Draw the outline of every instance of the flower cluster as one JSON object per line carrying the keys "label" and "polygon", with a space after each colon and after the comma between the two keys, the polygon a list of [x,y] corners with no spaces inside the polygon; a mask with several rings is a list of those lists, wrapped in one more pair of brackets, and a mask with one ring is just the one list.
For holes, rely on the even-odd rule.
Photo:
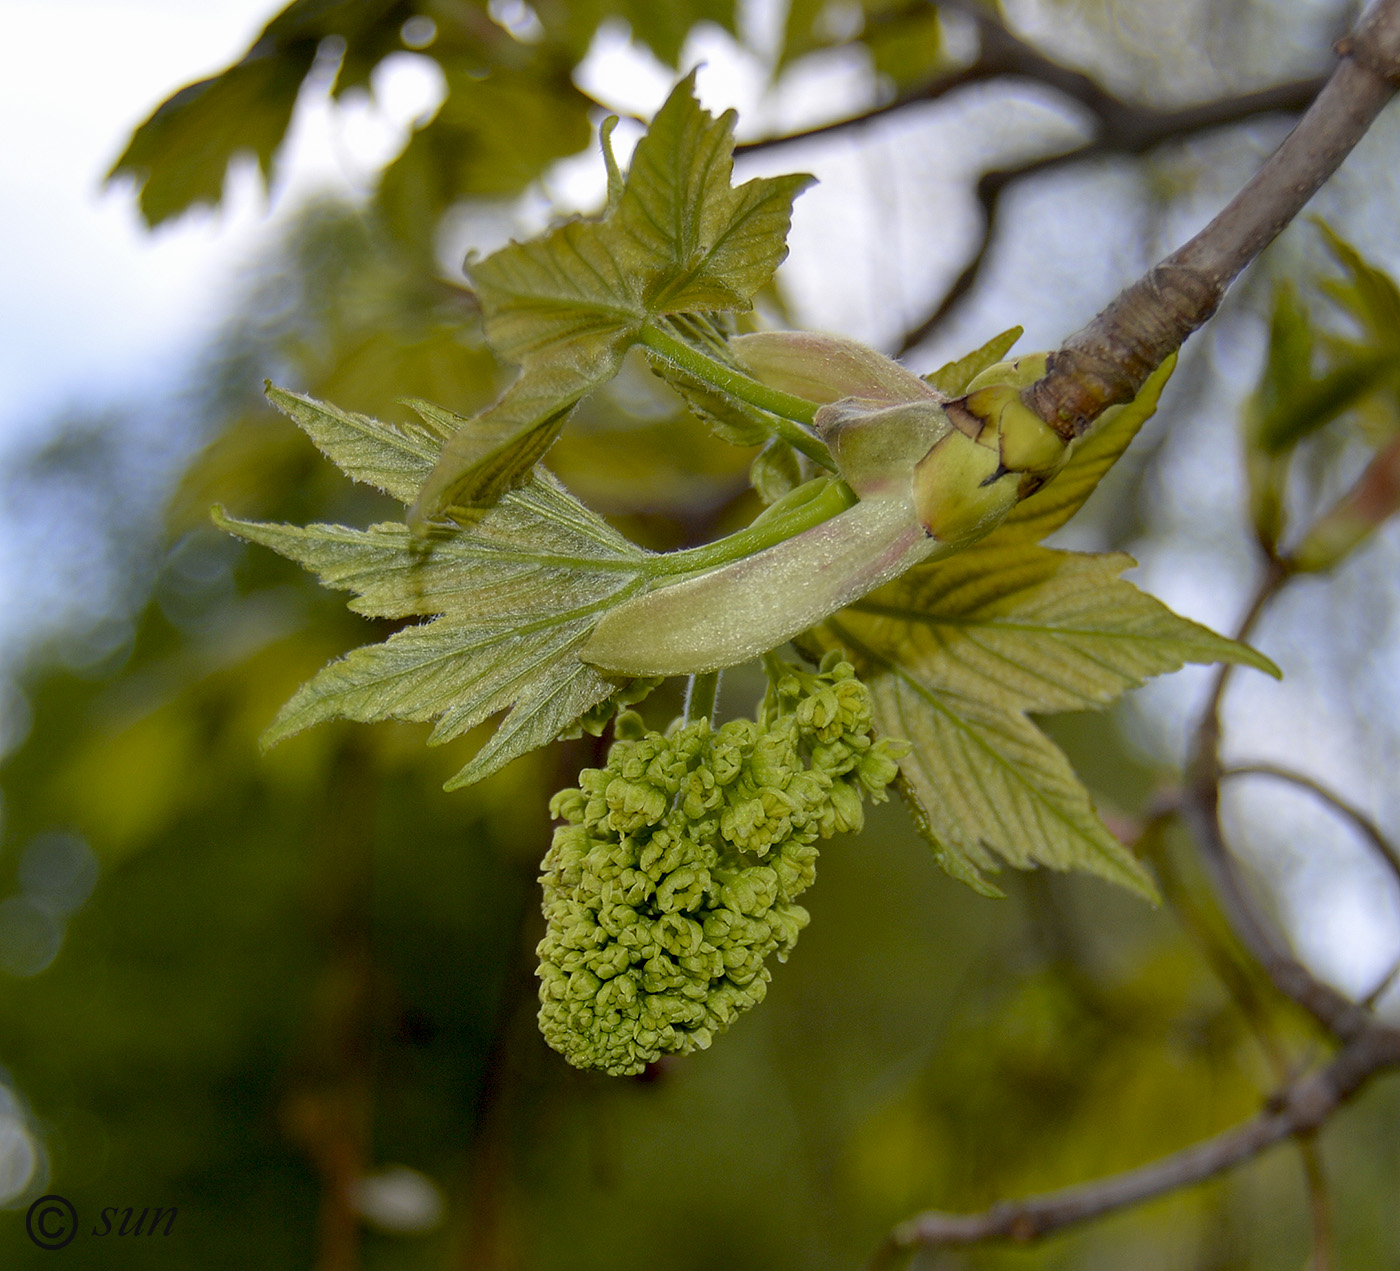
{"label": "flower cluster", "polygon": [[834,654],[813,674],[780,664],[756,721],[736,719],[714,730],[707,719],[672,727],[665,735],[644,731],[636,713],[621,714],[605,768],[583,770],[579,787],[556,794],[550,812],[565,823],[556,830],[541,873],[548,932],[538,947],[542,1033],[574,1065],[619,1075],[637,1073],[661,1055],[703,1049],[742,1012],[763,999],[770,974],[764,962],[773,952],[784,961],[810,916],[794,900],[815,880],[816,839],[863,826],[863,795],[884,799],[903,743],[873,740],[869,691]]}

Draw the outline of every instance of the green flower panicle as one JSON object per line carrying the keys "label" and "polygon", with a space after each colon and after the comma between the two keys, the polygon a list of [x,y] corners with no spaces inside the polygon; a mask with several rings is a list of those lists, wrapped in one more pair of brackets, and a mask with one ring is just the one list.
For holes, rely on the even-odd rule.
{"label": "green flower panicle", "polygon": [[664,1054],[702,1050],[740,1014],[762,1000],[769,980],[768,957],[785,961],[810,915],[795,900],[814,881],[818,839],[862,827],[864,798],[884,799],[905,743],[873,739],[869,693],[848,664],[831,654],[816,673],[780,664],[756,720],[734,720],[715,730],[707,719],[672,726],[666,734],[647,732],[633,711],[618,716],[606,767],[582,771],[578,786],[553,796],[550,813],[560,820],[541,873],[547,932],[538,947],[542,1033],[571,1064],[616,1075],[635,1074]]}

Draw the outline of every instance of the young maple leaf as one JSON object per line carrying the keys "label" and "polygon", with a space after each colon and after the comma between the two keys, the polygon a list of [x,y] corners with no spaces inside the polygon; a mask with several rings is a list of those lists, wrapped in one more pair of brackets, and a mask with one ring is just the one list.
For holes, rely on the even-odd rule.
{"label": "young maple leaf", "polygon": [[611,198],[601,218],[572,220],[527,243],[514,243],[467,268],[481,305],[487,339],[498,354],[521,365],[521,375],[498,402],[468,422],[449,440],[410,512],[410,522],[417,527],[449,510],[488,508],[507,490],[523,485],[579,400],[615,376],[627,349],[640,340],[647,323],[663,323],[669,315],[745,311],[785,257],[793,199],[814,180],[803,173],[755,179],[735,188],[731,183],[735,112],[714,119],[694,100],[694,71],[675,88],[637,146],[625,178],[618,173],[604,134]]}

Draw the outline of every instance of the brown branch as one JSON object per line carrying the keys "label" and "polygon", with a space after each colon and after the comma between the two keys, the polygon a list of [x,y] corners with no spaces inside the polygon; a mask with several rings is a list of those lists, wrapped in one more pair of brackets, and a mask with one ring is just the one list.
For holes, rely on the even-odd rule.
{"label": "brown branch", "polygon": [[[1196,732],[1180,806],[1182,817],[1196,839],[1235,932],[1281,994],[1297,1004],[1331,1034],[1345,1042],[1372,1021],[1370,1013],[1342,993],[1319,980],[1290,953],[1254,901],[1225,842],[1219,818],[1219,788],[1223,767],[1219,758],[1221,702],[1233,672],[1228,663],[1217,672],[1211,694]],[[1290,576],[1284,567],[1272,561],[1238,630],[1236,638],[1244,640]]]}
{"label": "brown branch", "polygon": [[[1235,932],[1278,991],[1313,1017],[1342,1047],[1327,1066],[1283,1088],[1257,1117],[1215,1137],[1132,1171],[1055,1193],[999,1204],[980,1214],[923,1213],[896,1228],[876,1253],[870,1268],[886,1268],[915,1248],[971,1244],[996,1239],[1026,1241],[1211,1178],[1251,1159],[1281,1140],[1303,1136],[1318,1271],[1330,1260],[1330,1219],[1322,1169],[1310,1139],[1343,1103],[1383,1069],[1400,1066],[1400,1030],[1379,1023],[1370,1010],[1320,980],[1288,952],[1249,894],[1223,836],[1219,818],[1221,702],[1232,672],[1228,664],[1219,671],[1195,737],[1180,811],[1197,839]],[[1273,239],[1340,164],[1393,94],[1400,79],[1400,0],[1378,0],[1339,49],[1343,60],[1304,118],[1267,163],[1209,226],[1122,295],[1054,357],[1048,375],[1022,395],[1027,404],[1068,436],[1079,435],[1106,406],[1131,399],[1152,369],[1213,313],[1231,280]],[[1237,633],[1243,640],[1290,577],[1289,566],[1273,557]]]}
{"label": "brown branch", "polygon": [[[1028,1241],[1209,1179],[1240,1165],[1287,1138],[1300,1138],[1314,1229],[1314,1252],[1316,1271],[1326,1271],[1331,1245],[1330,1212],[1322,1166],[1311,1137],[1378,1072],[1400,1066],[1400,1030],[1381,1023],[1368,1009],[1321,981],[1288,952],[1254,904],[1225,842],[1219,820],[1219,788],[1224,770],[1219,757],[1221,704],[1233,670],[1228,663],[1219,670],[1195,737],[1186,785],[1177,808],[1200,845],[1233,930],[1279,992],[1311,1015],[1343,1047],[1326,1066],[1280,1089],[1253,1120],[1134,1170],[1041,1196],[1003,1202],[980,1214],[922,1213],[897,1227],[874,1254],[868,1271],[884,1271],[912,1249],[972,1244],[995,1240]],[[1292,575],[1285,564],[1271,559],[1235,635],[1245,640]]]}
{"label": "brown branch", "polygon": [[734,152],[736,156],[758,152],[863,127],[887,115],[902,111],[914,105],[935,101],[956,90],[970,84],[983,82],[995,77],[979,60],[961,69],[936,78],[887,102],[854,115],[790,133],[763,138],[737,144]]}
{"label": "brown branch", "polygon": [[1400,850],[1386,838],[1376,822],[1356,807],[1316,780],[1286,767],[1265,763],[1235,765],[1221,770],[1220,776],[1225,779],[1254,775],[1270,777],[1287,782],[1308,791],[1343,817],[1370,843],[1396,880],[1400,883]]}
{"label": "brown branch", "polygon": [[961,298],[977,283],[995,238],[1000,196],[1010,186],[1040,174],[1116,154],[1140,155],[1166,144],[1270,114],[1295,114],[1305,109],[1326,82],[1325,75],[1286,83],[1259,92],[1220,99],[1173,111],[1125,105],[1120,119],[1099,121],[1105,126],[1098,137],[1079,146],[1023,162],[1013,167],[989,170],[979,180],[976,192],[983,214],[983,230],[957,277],[926,318],[903,334],[897,353],[903,356],[929,337]]}
{"label": "brown branch", "polygon": [[980,51],[976,60],[866,111],[811,128],[738,144],[736,154],[751,153],[864,127],[885,116],[940,99],[966,86],[1002,79],[1020,79],[1051,88],[1086,109],[1094,119],[1094,136],[1090,141],[1070,149],[984,173],[976,187],[983,214],[983,230],[957,277],[925,318],[903,335],[897,353],[903,355],[927,338],[978,279],[995,236],[997,204],[1001,193],[1010,185],[1043,172],[1113,154],[1141,155],[1167,142],[1271,114],[1295,114],[1304,110],[1327,83],[1327,75],[1306,77],[1245,94],[1226,96],[1183,108],[1163,109],[1121,98],[1084,73],[1053,60],[1012,33],[984,7],[944,1],[943,7],[967,11],[979,27]]}
{"label": "brown branch", "polygon": [[1316,1131],[1378,1072],[1400,1064],[1400,1031],[1373,1022],[1355,1036],[1326,1066],[1277,1092],[1258,1116],[1221,1134],[1139,1168],[1090,1183],[1035,1197],[1003,1202],[980,1214],[922,1213],[897,1227],[872,1257],[868,1271],[884,1271],[910,1250],[1005,1240],[1025,1242],[1209,1179],[1249,1160],[1283,1140]]}
{"label": "brown branch", "polygon": [[1371,991],[1361,1000],[1361,1004],[1368,1009],[1372,1009],[1400,977],[1400,958],[1397,958]]}
{"label": "brown branch", "polygon": [[1394,94],[1400,74],[1400,0],[1376,0],[1351,36],[1338,43],[1342,60],[1302,120],[1268,161],[1207,227],[1124,292],[1052,357],[1048,375],[1021,394],[1026,404],[1066,437],[1081,435],[1106,407],[1131,400],[1153,369],[1214,313],[1230,283],[1283,229],[1344,160]]}
{"label": "brown branch", "polygon": [[[1187,932],[1195,941],[1214,972],[1235,1003],[1268,1061],[1275,1085],[1284,1085],[1296,1072],[1252,974],[1244,964],[1236,943],[1204,915],[1174,866],[1169,853],[1164,850],[1154,855],[1165,899]],[[1332,1271],[1332,1230],[1330,1195],[1325,1166],[1315,1135],[1307,1134],[1296,1137],[1313,1228],[1313,1259],[1308,1271]],[[1159,840],[1165,819],[1176,814],[1169,813],[1155,821],[1152,832]]]}
{"label": "brown branch", "polygon": [[1314,1132],[1297,1135],[1297,1140],[1304,1170],[1304,1178],[1313,1230],[1312,1255],[1307,1271],[1334,1271],[1332,1207],[1329,1182]]}
{"label": "brown branch", "polygon": [[[1002,79],[1018,79],[1048,87],[1084,107],[1094,118],[1095,140],[1069,153],[1074,158],[1084,157],[1084,151],[1141,154],[1153,148],[1169,137],[1204,131],[1269,113],[1295,113],[1304,110],[1325,84],[1326,76],[1306,77],[1249,93],[1224,97],[1180,109],[1160,109],[1116,96],[1086,73],[1061,65],[1018,37],[980,6],[975,12],[981,45],[978,57],[968,65],[936,77],[864,112],[798,131],[747,141],[736,146],[735,154],[747,154],[860,128],[888,115],[940,99],[964,87]],[[944,2],[943,8],[962,7]]]}

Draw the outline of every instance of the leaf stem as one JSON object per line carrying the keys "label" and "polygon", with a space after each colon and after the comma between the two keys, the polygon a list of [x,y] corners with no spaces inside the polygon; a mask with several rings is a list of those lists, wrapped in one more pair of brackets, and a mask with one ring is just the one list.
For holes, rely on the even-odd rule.
{"label": "leaf stem", "polygon": [[693,674],[688,680],[682,721],[687,725],[700,718],[707,718],[713,727],[716,717],[722,670]]}
{"label": "leaf stem", "polygon": [[787,508],[779,503],[747,527],[723,538],[696,548],[668,553],[651,558],[646,564],[651,577],[697,574],[745,558],[805,531],[852,507],[858,499],[844,482],[828,481],[808,498]]}
{"label": "leaf stem", "polygon": [[641,327],[639,339],[642,344],[686,373],[739,400],[757,407],[773,416],[772,430],[776,436],[826,468],[834,470],[834,463],[826,445],[810,431],[819,407],[817,403],[767,386],[735,369],[724,365],[652,324]]}

